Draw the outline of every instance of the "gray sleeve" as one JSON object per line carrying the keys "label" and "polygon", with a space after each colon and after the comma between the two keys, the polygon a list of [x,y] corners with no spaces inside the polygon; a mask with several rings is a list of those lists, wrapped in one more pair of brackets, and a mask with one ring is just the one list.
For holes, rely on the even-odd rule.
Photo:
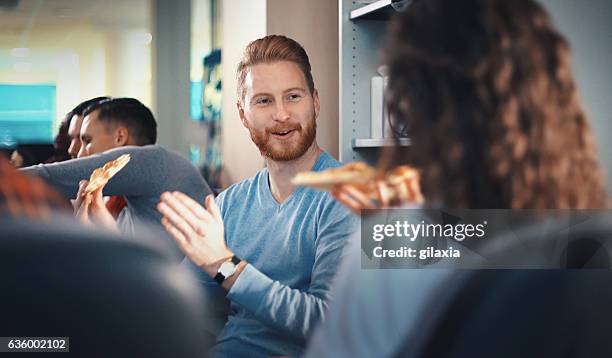
{"label": "gray sleeve", "polygon": [[349,242],[346,255],[334,283],[333,300],[330,304],[327,320],[317,328],[304,355],[305,358],[346,357],[388,357],[396,355],[398,350],[419,328],[419,319],[431,300],[431,296],[451,274],[452,270],[436,269],[398,269],[394,270],[376,269],[361,269],[362,254],[359,235],[355,235]]}
{"label": "gray sleeve", "polygon": [[74,198],[78,190],[78,184],[80,180],[88,179],[93,170],[116,158],[125,153],[130,153],[131,161],[118,173],[111,179],[104,189],[104,195],[123,195],[129,197],[160,195],[163,191],[180,190],[193,197],[196,190],[201,191],[203,187],[205,192],[209,193],[210,189],[195,167],[185,159],[156,145],[150,145],[141,147],[129,146],[118,148],[84,158],[76,159],[58,163],[38,165],[22,169],[24,173],[39,176],[61,193],[68,198]]}

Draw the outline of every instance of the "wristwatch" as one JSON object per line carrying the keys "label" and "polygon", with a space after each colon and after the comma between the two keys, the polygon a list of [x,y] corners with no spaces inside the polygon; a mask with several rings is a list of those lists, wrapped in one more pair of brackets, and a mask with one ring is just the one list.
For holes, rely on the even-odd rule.
{"label": "wristwatch", "polygon": [[217,283],[222,284],[227,278],[231,276],[235,273],[237,269],[237,265],[243,260],[234,255],[232,258],[222,263],[217,273],[214,278]]}

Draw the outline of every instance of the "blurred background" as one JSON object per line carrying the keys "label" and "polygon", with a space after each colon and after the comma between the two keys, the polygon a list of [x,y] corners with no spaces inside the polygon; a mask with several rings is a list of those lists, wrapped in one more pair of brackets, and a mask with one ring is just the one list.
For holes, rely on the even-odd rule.
{"label": "blurred background", "polygon": [[[268,34],[279,33],[292,37],[302,44],[310,56],[315,82],[321,96],[322,110],[318,125],[317,139],[322,148],[344,161],[354,159],[341,153],[356,150],[349,142],[356,134],[341,130],[342,122],[352,121],[346,105],[343,110],[342,87],[342,46],[349,42],[351,34],[341,32],[344,20],[349,18],[342,1],[324,0],[43,0],[0,0],[0,150],[7,155],[20,145],[42,156],[50,147],[59,125],[66,113],[81,101],[98,96],[135,97],[153,110],[159,125],[159,144],[180,153],[200,169],[212,186],[221,188],[250,176],[263,167],[263,160],[239,120],[235,105],[235,69],[244,48],[248,42]],[[610,65],[612,58],[612,2],[608,0],[591,0],[584,2],[569,0],[542,0],[558,27],[568,38],[573,49],[574,69],[597,140],[601,161],[607,173],[608,183],[612,183],[612,120]],[[373,1],[348,1],[352,9]],[[378,48],[367,49],[378,56]]]}

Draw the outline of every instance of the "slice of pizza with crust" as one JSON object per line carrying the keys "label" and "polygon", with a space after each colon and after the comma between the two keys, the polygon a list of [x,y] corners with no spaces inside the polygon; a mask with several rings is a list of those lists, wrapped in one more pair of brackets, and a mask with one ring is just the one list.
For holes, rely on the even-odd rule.
{"label": "slice of pizza with crust", "polygon": [[341,184],[365,185],[374,182],[383,176],[382,172],[367,165],[361,162],[354,162],[338,168],[334,168],[318,172],[306,172],[298,173],[291,182],[295,185],[299,185],[311,187],[324,190],[333,190]]}
{"label": "slice of pizza with crust", "polygon": [[342,167],[319,172],[303,172],[295,176],[292,182],[295,185],[301,185],[311,187],[322,190],[332,191],[337,189],[340,185],[349,184],[353,186],[373,200],[380,202],[392,204],[405,201],[411,201],[412,196],[414,196],[410,189],[411,182],[416,180],[418,183],[418,172],[409,166],[399,166],[387,172],[373,168],[366,164],[361,162],[350,163]]}
{"label": "slice of pizza with crust", "polygon": [[102,167],[95,169],[92,173],[90,177],[89,182],[85,190],[86,193],[91,193],[100,188],[105,186],[111,178],[127,165],[131,158],[129,154],[123,154],[116,159],[108,162]]}

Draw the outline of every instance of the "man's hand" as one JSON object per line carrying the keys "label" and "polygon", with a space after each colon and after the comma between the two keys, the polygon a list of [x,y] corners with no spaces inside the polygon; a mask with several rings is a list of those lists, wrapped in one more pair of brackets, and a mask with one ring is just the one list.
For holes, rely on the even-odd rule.
{"label": "man's hand", "polygon": [[82,180],[79,184],[79,190],[76,199],[73,204],[75,215],[80,221],[87,225],[94,223],[109,230],[118,232],[119,230],[116,222],[113,216],[107,209],[102,196],[102,188],[100,188],[91,193],[86,193],[85,190],[88,184],[88,180]]}
{"label": "man's hand", "polygon": [[75,217],[84,223],[88,224],[90,223],[89,219],[88,214],[89,203],[85,204],[86,198],[85,193],[85,189],[87,185],[88,181],[86,180],[81,180],[79,183],[79,187],[77,195],[75,199],[71,200],[74,212]]}
{"label": "man's hand", "polygon": [[216,204],[212,195],[207,196],[205,200],[206,204],[206,209],[182,192],[166,192],[161,195],[161,200],[157,207],[163,216],[161,223],[178,244],[182,251],[198,266],[212,277],[216,275],[221,264],[231,258],[233,254],[226,245],[224,237],[224,226],[219,208]]}

